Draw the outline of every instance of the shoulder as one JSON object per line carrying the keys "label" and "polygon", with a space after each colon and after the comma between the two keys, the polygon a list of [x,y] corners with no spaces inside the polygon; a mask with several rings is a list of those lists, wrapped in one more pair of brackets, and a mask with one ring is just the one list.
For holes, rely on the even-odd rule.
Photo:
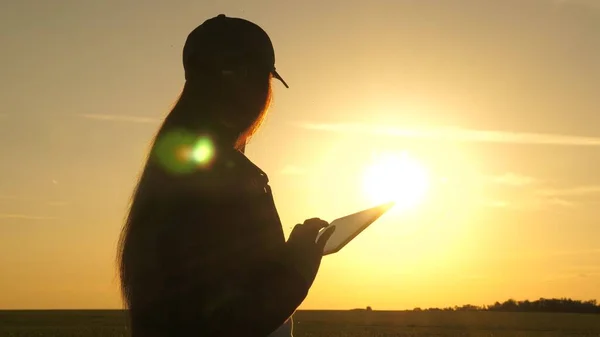
{"label": "shoulder", "polygon": [[268,184],[269,180],[265,172],[264,172],[242,153],[234,149],[220,150],[212,166],[203,170],[198,170],[197,175],[198,179],[205,182],[207,178],[213,183],[215,188],[219,190],[226,191],[230,190],[243,195],[263,192]]}
{"label": "shoulder", "polygon": [[244,197],[265,193],[269,182],[268,175],[242,153],[232,148],[225,149],[215,149],[213,161],[205,165],[198,165],[194,170],[181,174],[174,174],[163,169],[162,175],[170,176],[165,181],[171,182],[164,188],[173,192],[168,194],[197,200],[201,199],[218,201],[224,198],[228,199]]}

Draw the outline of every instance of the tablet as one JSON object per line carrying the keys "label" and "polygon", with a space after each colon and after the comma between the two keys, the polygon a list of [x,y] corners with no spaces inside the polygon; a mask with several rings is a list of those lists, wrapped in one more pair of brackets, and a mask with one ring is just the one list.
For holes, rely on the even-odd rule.
{"label": "tablet", "polygon": [[361,211],[339,218],[331,222],[328,227],[322,230],[317,237],[317,241],[322,233],[328,228],[335,226],[336,229],[325,245],[323,255],[327,255],[335,253],[339,251],[393,206],[394,202],[383,204]]}

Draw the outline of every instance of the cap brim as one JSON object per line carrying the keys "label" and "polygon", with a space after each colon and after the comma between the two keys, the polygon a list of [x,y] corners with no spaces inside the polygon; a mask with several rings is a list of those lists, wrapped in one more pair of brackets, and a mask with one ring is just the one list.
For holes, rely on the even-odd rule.
{"label": "cap brim", "polygon": [[278,73],[276,70],[273,70],[272,75],[273,77],[282,82],[283,85],[287,88],[289,88],[288,84],[285,81]]}

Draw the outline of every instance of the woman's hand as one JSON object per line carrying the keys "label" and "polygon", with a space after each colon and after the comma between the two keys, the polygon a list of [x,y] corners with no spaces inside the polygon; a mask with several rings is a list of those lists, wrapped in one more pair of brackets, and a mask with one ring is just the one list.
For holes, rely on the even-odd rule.
{"label": "woman's hand", "polygon": [[307,219],[303,224],[299,224],[294,227],[287,242],[287,246],[292,265],[303,277],[306,281],[309,288],[313,283],[319,268],[323,254],[324,247],[327,241],[333,233],[335,228],[329,228],[320,236],[318,241],[316,240],[319,233],[322,229],[328,226],[327,222],[318,218]]}

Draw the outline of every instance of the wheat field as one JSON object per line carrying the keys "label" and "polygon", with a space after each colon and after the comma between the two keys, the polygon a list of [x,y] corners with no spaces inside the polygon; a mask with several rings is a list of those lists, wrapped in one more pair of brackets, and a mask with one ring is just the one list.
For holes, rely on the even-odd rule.
{"label": "wheat field", "polygon": [[[300,311],[295,314],[295,337],[363,337],[406,336],[417,337],[424,336],[451,337],[514,337],[521,336],[544,337],[600,337],[600,315],[588,314],[513,313],[493,312],[424,312],[344,311]],[[126,326],[126,314],[121,311],[0,311],[0,337],[128,337]]]}

